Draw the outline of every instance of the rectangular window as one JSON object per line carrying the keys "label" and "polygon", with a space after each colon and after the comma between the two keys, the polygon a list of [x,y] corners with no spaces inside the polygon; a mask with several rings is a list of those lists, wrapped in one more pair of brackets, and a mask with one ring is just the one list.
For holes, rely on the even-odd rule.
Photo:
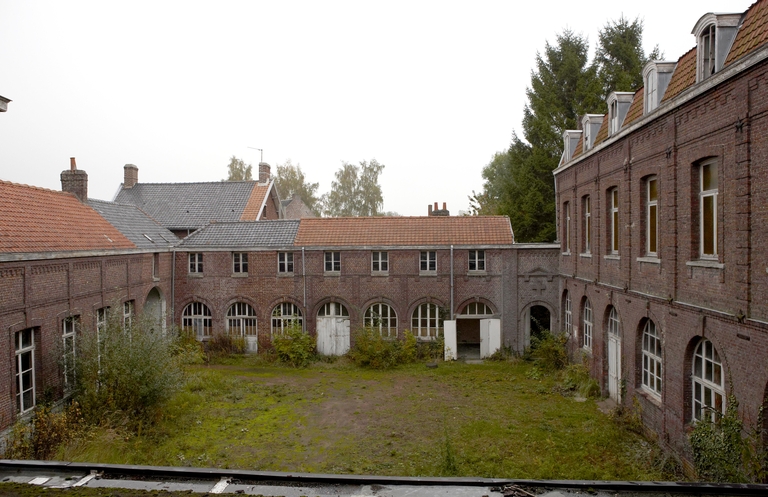
{"label": "rectangular window", "polygon": [[618,254],[619,250],[619,219],[618,196],[618,188],[614,188],[609,192],[610,204],[611,242],[609,253],[613,254]]}
{"label": "rectangular window", "polygon": [[72,316],[65,318],[62,322],[63,355],[62,359],[64,388],[67,392],[71,391],[75,385],[75,371],[76,337],[80,327],[80,316]]}
{"label": "rectangular window", "polygon": [[372,254],[372,272],[388,272],[388,252],[384,251],[373,251]]}
{"label": "rectangular window", "polygon": [[123,329],[128,329],[132,326],[132,322],[134,314],[134,300],[124,302],[124,306],[123,325]]}
{"label": "rectangular window", "polygon": [[105,307],[97,309],[96,318],[97,347],[97,354],[98,372],[101,373],[101,353],[109,318],[109,307]]}
{"label": "rectangular window", "polygon": [[589,300],[586,300],[584,307],[583,324],[583,348],[591,350],[592,346],[593,328],[593,314],[591,304]]}
{"label": "rectangular window", "polygon": [[189,273],[203,273],[203,253],[189,253]]}
{"label": "rectangular window", "polygon": [[646,79],[645,96],[646,113],[653,111],[657,105],[657,73],[655,69],[649,71]]}
{"label": "rectangular window", "polygon": [[159,253],[155,253],[153,254],[152,265],[152,272],[153,278],[159,278],[159,265],[160,255]]}
{"label": "rectangular window", "polygon": [[647,255],[654,256],[658,256],[658,184],[656,176],[647,179],[646,224],[646,240],[647,238],[646,249]]}
{"label": "rectangular window", "polygon": [[616,134],[619,130],[619,115],[618,98],[610,103],[609,111],[610,121],[609,120],[610,134],[611,136]]}
{"label": "rectangular window", "polygon": [[570,239],[570,226],[571,222],[570,205],[569,201],[564,203],[563,224],[563,250],[566,254],[571,252]]}
{"label": "rectangular window", "polygon": [[703,33],[700,38],[699,45],[701,66],[700,64],[700,77],[699,82],[709,77],[715,73],[715,39],[716,30],[714,23],[704,29]]}
{"label": "rectangular window", "polygon": [[717,231],[717,208],[718,186],[718,176],[717,165],[714,163],[708,163],[700,167],[700,252],[702,258],[716,259],[718,254]]}
{"label": "rectangular window", "polygon": [[485,257],[484,250],[469,250],[469,271],[485,271]]}
{"label": "rectangular window", "polygon": [[583,197],[583,248],[582,253],[589,254],[591,251],[591,200],[589,195]]}
{"label": "rectangular window", "polygon": [[27,329],[15,333],[15,376],[16,398],[16,411],[19,413],[24,413],[34,408],[35,404],[35,377],[34,354],[34,329]]}
{"label": "rectangular window", "polygon": [[290,273],[294,273],[294,254],[291,252],[278,252],[278,273],[284,273],[282,274]]}
{"label": "rectangular window", "polygon": [[233,273],[248,273],[248,253],[236,253],[236,252],[232,254],[233,258]]}
{"label": "rectangular window", "polygon": [[425,272],[432,272],[436,271],[436,251],[420,251],[420,271]]}
{"label": "rectangular window", "polygon": [[325,272],[340,272],[340,252],[325,252]]}

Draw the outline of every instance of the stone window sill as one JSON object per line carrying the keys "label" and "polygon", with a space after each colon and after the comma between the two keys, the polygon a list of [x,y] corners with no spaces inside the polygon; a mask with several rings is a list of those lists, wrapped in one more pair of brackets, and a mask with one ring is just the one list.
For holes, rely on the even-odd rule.
{"label": "stone window sill", "polygon": [[718,269],[724,269],[724,264],[719,262],[716,260],[694,260],[692,261],[687,261],[686,264],[687,266],[696,267],[702,267]]}
{"label": "stone window sill", "polygon": [[578,257],[585,258],[592,258],[592,254],[590,253],[582,253],[578,255],[580,256]]}
{"label": "stone window sill", "polygon": [[279,272],[278,275],[278,277],[288,277],[292,278],[294,275],[294,273],[292,272]]}
{"label": "stone window sill", "polygon": [[437,271],[420,271],[419,273],[419,277],[420,276],[430,277],[437,276]]}
{"label": "stone window sill", "polygon": [[191,278],[203,278],[203,274],[201,273],[188,273],[188,277]]}
{"label": "stone window sill", "polygon": [[620,260],[620,256],[616,254],[607,254],[609,255],[604,255],[604,257],[602,257],[606,260]]}
{"label": "stone window sill", "polygon": [[389,275],[388,271],[372,271],[371,273],[371,277],[388,277]]}
{"label": "stone window sill", "polygon": [[235,278],[246,278],[248,277],[248,273],[246,272],[242,272],[238,273],[232,273],[232,277]]}
{"label": "stone window sill", "polygon": [[637,262],[643,263],[654,264],[660,264],[661,260],[659,258],[655,257],[645,256],[647,257],[639,257],[637,258]]}
{"label": "stone window sill", "polygon": [[341,275],[340,271],[325,271],[324,274],[324,276],[331,277],[338,277]]}

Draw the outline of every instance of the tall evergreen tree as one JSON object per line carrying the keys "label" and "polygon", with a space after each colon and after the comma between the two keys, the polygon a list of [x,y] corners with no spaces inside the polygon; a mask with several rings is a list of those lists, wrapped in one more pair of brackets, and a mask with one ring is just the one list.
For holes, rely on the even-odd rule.
{"label": "tall evergreen tree", "polygon": [[642,69],[649,60],[656,60],[660,58],[660,54],[658,45],[646,56],[642,47],[643,21],[636,17],[632,22],[622,16],[616,21],[609,21],[599,33],[594,65],[597,70],[604,98],[614,91],[635,91],[643,86]]}

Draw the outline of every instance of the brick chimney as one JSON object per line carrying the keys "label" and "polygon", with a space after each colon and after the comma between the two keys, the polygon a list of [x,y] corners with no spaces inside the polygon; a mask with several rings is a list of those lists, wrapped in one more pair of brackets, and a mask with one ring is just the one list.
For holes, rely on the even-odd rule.
{"label": "brick chimney", "polygon": [[87,184],[88,180],[87,173],[81,170],[77,170],[75,157],[71,157],[70,160],[70,170],[63,171],[60,176],[62,187],[62,191],[72,193],[78,197],[81,202],[86,202],[88,198],[88,191]]}
{"label": "brick chimney", "polygon": [[124,178],[123,187],[127,189],[132,188],[138,181],[138,167],[132,164],[126,164],[124,167]]}
{"label": "brick chimney", "polygon": [[442,209],[438,209],[438,202],[434,202],[434,207],[431,205],[428,206],[428,216],[451,216],[447,208],[447,204],[444,202],[442,206]]}
{"label": "brick chimney", "polygon": [[260,162],[258,166],[259,166],[259,180],[258,178],[259,183],[265,184],[269,182],[271,174],[271,169],[269,164],[265,162]]}

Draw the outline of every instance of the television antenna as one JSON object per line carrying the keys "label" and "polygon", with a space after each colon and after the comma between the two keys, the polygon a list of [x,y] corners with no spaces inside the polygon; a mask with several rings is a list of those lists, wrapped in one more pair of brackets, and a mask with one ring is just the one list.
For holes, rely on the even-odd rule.
{"label": "television antenna", "polygon": [[259,148],[251,147],[250,146],[246,148],[257,150],[260,152],[260,162],[263,162],[263,149]]}

